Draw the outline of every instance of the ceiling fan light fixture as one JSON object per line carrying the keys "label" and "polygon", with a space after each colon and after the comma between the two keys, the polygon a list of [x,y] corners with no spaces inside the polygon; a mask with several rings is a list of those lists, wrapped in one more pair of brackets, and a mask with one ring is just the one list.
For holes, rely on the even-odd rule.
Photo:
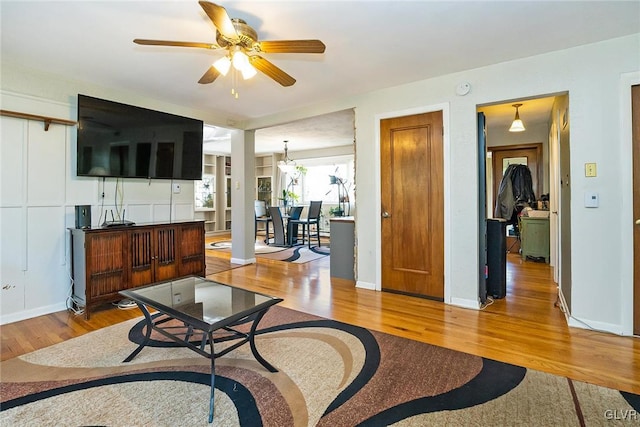
{"label": "ceiling fan light fixture", "polygon": [[253,77],[257,74],[257,70],[251,65],[249,58],[245,53],[237,48],[237,50],[233,52],[231,62],[235,70],[239,71],[242,74],[244,81]]}
{"label": "ceiling fan light fixture", "polygon": [[240,51],[236,51],[235,53],[234,51],[232,62],[235,69],[239,71],[243,71],[246,67],[250,65],[248,57],[244,52]]}
{"label": "ceiling fan light fixture", "polygon": [[514,119],[509,129],[510,132],[520,132],[525,131],[525,128],[523,123],[519,116],[519,107],[523,105],[521,104],[513,104],[512,106],[516,108],[516,111]]}
{"label": "ceiling fan light fixture", "polygon": [[237,18],[230,18],[225,8],[209,1],[198,1],[199,4],[216,29],[216,43],[191,42],[166,40],[134,39],[134,43],[141,45],[154,46],[169,46],[195,48],[211,50],[223,49],[227,51],[226,57],[215,61],[198,81],[199,85],[213,83],[220,75],[226,76],[231,69],[231,65],[235,65],[232,74],[232,94],[237,98],[235,87],[238,80],[236,71],[240,73],[245,80],[251,78],[259,72],[264,74],[284,87],[292,86],[296,80],[267,59],[259,55],[263,53],[303,53],[320,54],[324,53],[326,47],[322,41],[314,39],[292,40],[273,40],[259,41],[257,32],[244,20]]}
{"label": "ceiling fan light fixture", "polygon": [[216,60],[213,64],[213,66],[221,75],[226,76],[231,66],[231,61],[228,56],[226,56]]}
{"label": "ceiling fan light fixture", "polygon": [[241,72],[245,80],[249,79],[253,77],[257,74],[257,70],[251,65],[248,63],[247,65]]}

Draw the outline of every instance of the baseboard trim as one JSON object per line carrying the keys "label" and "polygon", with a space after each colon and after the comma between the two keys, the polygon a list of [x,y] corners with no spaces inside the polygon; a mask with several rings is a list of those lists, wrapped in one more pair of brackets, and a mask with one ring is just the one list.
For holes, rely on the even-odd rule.
{"label": "baseboard trim", "polygon": [[356,288],[366,289],[371,290],[378,290],[376,287],[375,283],[366,282],[358,280],[357,282],[356,280]]}
{"label": "baseboard trim", "polygon": [[624,328],[620,325],[613,324],[585,319],[581,319],[574,316],[569,317],[568,325],[572,327],[596,331],[606,333],[610,333],[622,336],[629,336],[624,333]]}
{"label": "baseboard trim", "polygon": [[235,258],[231,258],[230,261],[230,263],[234,264],[247,265],[256,263],[256,258],[244,259]]}
{"label": "baseboard trim", "polygon": [[459,298],[451,298],[451,300],[449,304],[455,306],[463,308],[478,310],[480,309],[480,301],[478,300],[474,300]]}
{"label": "baseboard trim", "polygon": [[67,309],[66,303],[59,303],[51,305],[29,310],[25,310],[18,312],[0,316],[0,325],[12,323],[36,317],[53,313],[61,311],[66,311]]}

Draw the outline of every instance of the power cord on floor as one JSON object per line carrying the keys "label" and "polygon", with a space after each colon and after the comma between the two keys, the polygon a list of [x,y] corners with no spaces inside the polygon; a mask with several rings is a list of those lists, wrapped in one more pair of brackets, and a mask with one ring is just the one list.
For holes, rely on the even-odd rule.
{"label": "power cord on floor", "polygon": [[71,269],[71,247],[72,243],[70,240],[69,244],[68,249],[65,253],[65,263],[67,267],[66,272],[70,283],[68,291],[67,298],[65,302],[67,310],[77,316],[84,314],[85,310],[85,305],[83,301],[74,295],[74,285],[75,283]]}
{"label": "power cord on floor", "polygon": [[558,292],[556,303],[555,301],[554,306],[558,308],[568,318],[567,320],[571,319],[579,323],[585,327],[585,329],[596,332],[609,333],[613,333],[617,335],[624,336],[624,334],[600,329],[596,328],[581,320],[575,317],[570,313],[568,313],[563,303],[559,293]]}
{"label": "power cord on floor", "polygon": [[85,305],[82,301],[75,297],[75,295],[70,295],[67,297],[66,304],[67,310],[71,312],[77,316],[85,313]]}
{"label": "power cord on floor", "polygon": [[491,296],[487,296],[486,301],[485,303],[481,304],[480,309],[480,310],[484,310],[487,307],[493,304],[495,301]]}
{"label": "power cord on floor", "polygon": [[137,307],[137,304],[133,301],[129,299],[124,299],[117,302],[113,302],[112,305],[119,307],[117,308],[123,310],[127,310],[132,309]]}

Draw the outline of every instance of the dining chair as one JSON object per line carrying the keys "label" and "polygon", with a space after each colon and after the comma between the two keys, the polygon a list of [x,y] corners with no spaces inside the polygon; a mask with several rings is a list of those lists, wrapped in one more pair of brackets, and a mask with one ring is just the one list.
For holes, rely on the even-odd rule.
{"label": "dining chair", "polygon": [[[302,218],[295,220],[290,220],[289,223],[302,226],[302,233],[303,245],[306,239],[308,243],[309,248],[311,248],[311,241],[312,237],[317,238],[318,246],[321,247],[320,236],[319,219],[322,205],[322,201],[311,201],[309,207],[307,218]],[[315,224],[315,233],[312,234],[311,226]]]}
{"label": "dining chair", "polygon": [[288,244],[293,245],[298,243],[298,233],[299,225],[296,221],[300,219],[304,206],[296,206],[291,208],[288,218],[287,225],[286,224],[287,231],[286,235]]}
{"label": "dining chair", "polygon": [[275,206],[271,206],[269,209],[270,216],[272,221],[274,237],[273,241],[273,245],[278,246],[287,246],[286,244],[284,224],[281,212],[279,207]]}
{"label": "dining chair", "polygon": [[270,216],[267,215],[266,201],[261,200],[255,200],[254,204],[255,218],[254,231],[254,238],[258,239],[257,238],[258,224],[260,223],[264,224],[265,228],[266,237],[264,242],[268,244],[270,239],[269,229],[272,221]]}

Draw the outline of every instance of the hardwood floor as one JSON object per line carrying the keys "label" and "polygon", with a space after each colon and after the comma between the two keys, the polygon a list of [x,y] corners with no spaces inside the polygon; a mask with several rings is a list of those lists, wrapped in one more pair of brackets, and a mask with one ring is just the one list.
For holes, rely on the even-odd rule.
{"label": "hardwood floor", "polygon": [[[640,339],[568,327],[563,313],[556,307],[557,291],[552,279],[552,270],[545,264],[524,262],[515,254],[508,254],[508,294],[481,311],[454,307],[430,300],[356,288],[351,281],[330,278],[329,257],[303,264],[298,264],[259,259],[255,264],[219,271],[231,266],[226,255],[207,250],[207,263],[209,278],[284,298],[282,306],[420,341],[600,385],[640,394]],[[106,306],[93,312],[90,322],[65,311],[1,326],[2,361],[109,325],[140,316],[138,309],[120,310],[112,306]]]}

